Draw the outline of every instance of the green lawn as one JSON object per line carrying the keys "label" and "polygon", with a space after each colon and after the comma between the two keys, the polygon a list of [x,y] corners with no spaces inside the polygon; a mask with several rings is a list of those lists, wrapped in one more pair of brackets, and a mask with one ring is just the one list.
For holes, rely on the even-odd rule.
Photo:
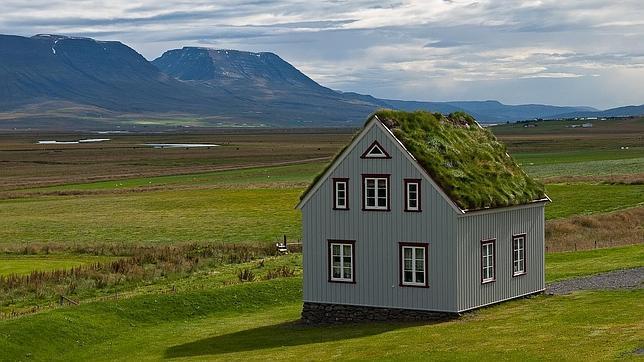
{"label": "green lawn", "polygon": [[619,185],[573,183],[575,184],[550,184],[546,185],[546,192],[553,202],[546,207],[546,219],[553,219],[562,218],[574,215],[582,215],[608,212],[637,206],[644,205],[644,185]]}
{"label": "green lawn", "polygon": [[519,162],[523,166],[529,165],[536,166],[558,164],[571,164],[587,162],[621,160],[635,160],[639,159],[640,163],[644,162],[641,158],[644,158],[644,147],[637,147],[624,150],[615,147],[610,149],[592,149],[546,152],[518,152],[512,154],[513,158]]}
{"label": "green lawn", "polygon": [[[325,327],[306,327],[295,324],[301,308],[301,282],[299,278],[289,278],[227,286],[223,279],[235,277],[230,266],[223,266],[216,272],[191,276],[183,281],[175,281],[178,292],[169,294],[157,285],[142,287],[139,295],[126,300],[84,303],[77,307],[52,310],[12,320],[0,321],[0,360],[112,360],[155,360],[171,358],[235,360],[312,359],[416,359],[420,358],[451,359],[610,359],[626,354],[642,344],[643,331],[640,316],[632,311],[644,308],[644,291],[583,292],[565,296],[542,296],[505,303],[469,314],[456,321],[430,325],[380,323],[355,326]],[[546,276],[549,281],[626,267],[644,266],[644,245],[583,252],[548,254]],[[267,265],[290,265],[298,269],[299,257],[292,255],[268,261]]]}
{"label": "green lawn", "polygon": [[101,243],[105,242],[128,243],[165,243],[211,241],[242,242],[270,242],[281,238],[284,233],[292,240],[300,236],[300,217],[294,208],[301,192],[300,188],[283,188],[243,189],[214,188],[199,190],[174,190],[124,194],[36,197],[29,199],[0,200],[0,243],[48,242],[73,243]]}
{"label": "green lawn", "polygon": [[644,267],[644,244],[638,244],[629,246],[574,252],[550,253],[546,253],[546,281],[551,282],[583,275],[590,275],[617,269],[640,267]]}
{"label": "green lawn", "polygon": [[521,165],[527,173],[534,177],[542,179],[552,177],[563,176],[613,176],[639,174],[644,173],[644,158],[632,158],[628,159],[598,160],[594,161],[572,162],[537,164],[525,163]]}
{"label": "green lawn", "polygon": [[0,275],[17,274],[27,274],[33,271],[45,271],[61,269],[67,269],[82,265],[105,261],[110,257],[88,256],[62,255],[22,255],[18,256],[8,255],[0,255]]}
{"label": "green lawn", "polygon": [[[496,360],[500,359],[543,360],[581,359],[604,360],[627,356],[644,342],[644,336],[641,315],[633,312],[644,308],[644,290],[583,292],[562,296],[543,296],[507,302],[471,313],[458,320],[436,324],[377,323],[353,326],[311,327],[296,324],[301,308],[301,282],[298,277],[222,287],[207,283],[186,283],[191,287],[176,294],[159,293],[142,295],[120,301],[94,302],[0,322],[0,360],[154,360],[167,359],[244,361],[249,360],[302,360],[354,359],[367,360],[469,359]],[[642,265],[642,245],[632,247],[609,249],[590,252],[553,254],[548,256],[548,280],[628,266]]]}

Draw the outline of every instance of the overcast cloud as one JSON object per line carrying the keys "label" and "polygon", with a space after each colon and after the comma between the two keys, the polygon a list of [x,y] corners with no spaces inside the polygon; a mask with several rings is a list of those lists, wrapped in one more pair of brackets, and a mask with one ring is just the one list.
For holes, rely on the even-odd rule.
{"label": "overcast cloud", "polygon": [[163,51],[188,45],[275,52],[318,82],[335,89],[365,93],[385,98],[438,101],[496,99],[506,103],[544,103],[562,105],[588,105],[601,108],[644,103],[644,8],[640,0],[626,1],[460,1],[456,0],[394,1],[331,0],[318,2],[291,0],[259,1],[146,0],[76,1],[54,0],[3,0],[0,4],[0,33],[30,36],[39,33],[64,34],[122,41],[150,59],[158,57]]}

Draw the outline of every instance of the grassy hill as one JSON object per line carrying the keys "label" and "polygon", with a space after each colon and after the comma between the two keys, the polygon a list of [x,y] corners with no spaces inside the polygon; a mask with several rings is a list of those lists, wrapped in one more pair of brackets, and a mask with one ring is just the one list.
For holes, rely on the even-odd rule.
{"label": "grassy hill", "polygon": [[[75,307],[67,307],[0,322],[0,360],[156,360],[172,358],[191,360],[289,360],[297,359],[326,360],[333,358],[369,360],[380,359],[513,359],[611,359],[628,355],[642,343],[641,317],[632,311],[644,308],[644,290],[583,292],[562,296],[541,296],[509,302],[470,313],[458,320],[436,324],[382,323],[321,327],[304,326],[297,322],[301,308],[301,282],[299,278],[287,278],[222,286],[208,280],[220,278],[214,275],[197,281],[188,279],[173,292],[169,289],[136,295],[126,299],[91,302]],[[627,266],[644,265],[642,245],[577,253],[549,254],[547,262],[547,277],[549,281]]]}

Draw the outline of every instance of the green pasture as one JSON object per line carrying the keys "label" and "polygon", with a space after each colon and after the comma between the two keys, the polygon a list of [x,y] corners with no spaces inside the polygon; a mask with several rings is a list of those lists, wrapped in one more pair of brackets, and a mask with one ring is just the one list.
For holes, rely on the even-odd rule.
{"label": "green pasture", "polygon": [[552,282],[579,276],[596,274],[613,270],[620,269],[640,267],[644,266],[644,244],[637,244],[637,245],[572,252],[547,253],[545,258],[546,268],[546,282]]}
{"label": "green pasture", "polygon": [[558,152],[514,153],[513,156],[526,172],[532,176],[540,179],[561,176],[606,176],[639,174],[644,173],[644,147],[626,149],[604,149]]}
{"label": "green pasture", "polygon": [[531,165],[538,166],[551,164],[572,163],[577,163],[593,161],[620,160],[640,159],[644,158],[644,147],[631,147],[625,150],[615,146],[609,149],[590,149],[566,151],[552,150],[549,152],[518,152],[512,153],[513,158],[519,162],[522,166]]}
{"label": "green pasture", "polygon": [[[225,286],[208,283],[208,276],[201,282],[187,283],[189,289],[178,288],[177,293],[159,292],[134,296],[125,300],[84,303],[77,307],[62,308],[0,322],[0,360],[159,360],[163,359],[244,361],[249,360],[302,360],[357,359],[362,360],[475,359],[566,360],[570,359],[603,360],[632,356],[634,350],[641,347],[644,334],[640,315],[633,312],[644,308],[644,290],[579,292],[563,296],[540,296],[508,302],[469,313],[457,320],[434,324],[375,323],[369,324],[321,327],[306,326],[298,323],[301,306],[301,279],[287,278]],[[547,260],[548,280],[623,267],[616,261],[622,258],[633,261],[632,266],[643,266],[642,245],[610,249],[601,253],[590,252],[551,254]],[[216,272],[210,278],[219,278]]]}
{"label": "green pasture", "polygon": [[105,261],[110,257],[96,256],[60,255],[0,255],[0,275],[17,274],[27,274],[33,271],[47,271],[61,269],[68,269],[82,265]]}
{"label": "green pasture", "polygon": [[[188,242],[273,242],[285,235],[292,240],[300,238],[300,212],[295,209],[302,187],[271,188],[217,188],[164,190],[135,193],[61,196],[42,196],[14,199],[0,200],[0,243],[54,242],[63,243],[165,243]],[[644,204],[644,185],[548,184],[546,189],[553,202],[546,209],[546,217],[550,219],[566,217],[572,215],[605,212]]]}
{"label": "green pasture", "polygon": [[166,243],[220,241],[250,243],[278,241],[285,233],[291,240],[300,237],[300,220],[296,205],[301,189],[285,188],[232,189],[215,188],[211,189],[154,191],[142,193],[73,196],[48,196],[25,199],[0,200],[0,242],[6,243],[47,242],[74,243],[96,243],[100,242],[129,243]]}
{"label": "green pasture", "polygon": [[[100,243],[111,242],[122,243],[229,242],[273,242],[285,235],[291,240],[301,238],[299,211],[294,209],[305,186],[323,164],[314,163],[216,172],[201,174],[141,178],[24,190],[15,198],[0,199],[0,244],[39,242],[78,243]],[[612,185],[579,183],[575,184],[549,184],[545,189],[554,202],[546,208],[546,219],[560,218],[578,214],[600,213],[644,204],[644,185]]]}
{"label": "green pasture", "polygon": [[644,185],[625,185],[619,184],[615,185],[601,184],[572,183],[570,184],[550,184],[546,185],[546,192],[553,202],[546,207],[546,219],[554,219],[567,217],[575,215],[585,215],[599,213],[604,213],[627,208],[644,205]]}
{"label": "green pasture", "polygon": [[76,184],[70,184],[58,186],[24,189],[16,192],[21,193],[48,193],[62,191],[106,191],[113,190],[180,187],[182,188],[219,187],[255,187],[271,185],[275,187],[284,186],[291,186],[295,184],[303,185],[309,182],[313,177],[325,164],[318,162],[269,167],[258,167],[214,172],[137,178]]}

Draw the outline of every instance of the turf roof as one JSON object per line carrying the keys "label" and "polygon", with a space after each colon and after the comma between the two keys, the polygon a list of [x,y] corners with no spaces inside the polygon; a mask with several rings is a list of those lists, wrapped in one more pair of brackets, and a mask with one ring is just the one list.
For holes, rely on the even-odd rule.
{"label": "turf roof", "polygon": [[[506,147],[488,130],[480,127],[473,117],[463,112],[456,112],[445,116],[441,114],[422,111],[409,112],[389,110],[378,110],[369,120],[374,116],[386,127],[391,130],[394,135],[414,157],[420,165],[451,199],[462,209],[469,210],[510,206],[528,203],[546,198],[543,185],[528,176],[507,153]],[[310,188],[305,191],[304,196],[334,162],[335,158],[324,171],[316,177]]]}

